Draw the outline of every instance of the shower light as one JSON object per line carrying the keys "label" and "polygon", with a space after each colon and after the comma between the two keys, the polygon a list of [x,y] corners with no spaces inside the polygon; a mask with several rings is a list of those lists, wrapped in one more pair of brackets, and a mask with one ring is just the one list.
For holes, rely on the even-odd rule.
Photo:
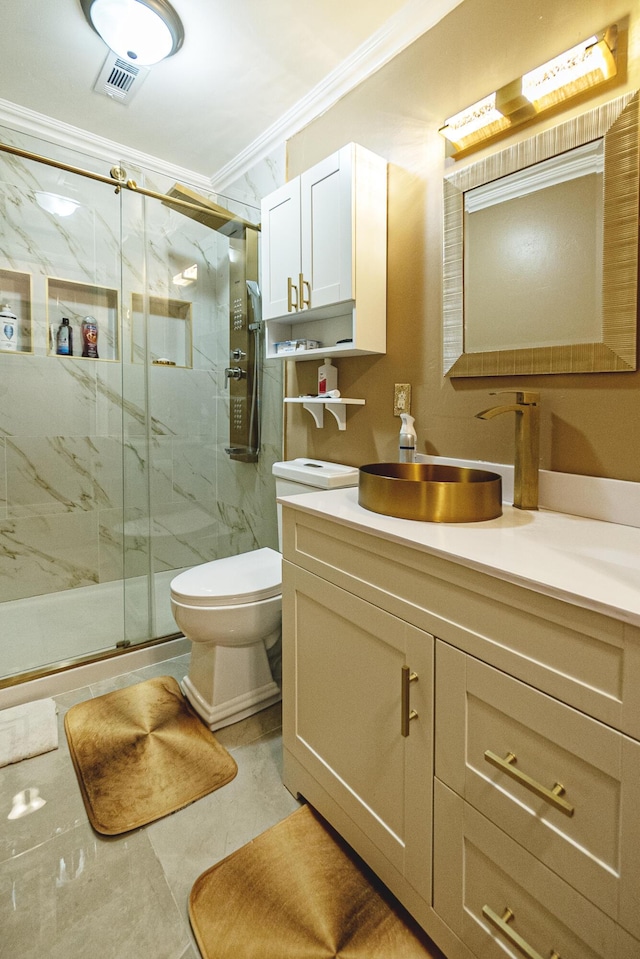
{"label": "shower light", "polygon": [[150,66],[174,54],[182,45],[184,38],[184,30],[179,16],[167,0],[80,0],[85,15],[89,23],[113,52],[123,59],[137,65]]}

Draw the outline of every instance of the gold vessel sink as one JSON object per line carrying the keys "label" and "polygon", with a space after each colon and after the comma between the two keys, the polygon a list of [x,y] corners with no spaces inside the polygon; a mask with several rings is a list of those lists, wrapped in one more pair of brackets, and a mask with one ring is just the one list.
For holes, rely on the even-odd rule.
{"label": "gold vessel sink", "polygon": [[502,515],[502,488],[500,474],[484,470],[443,465],[416,463],[379,463],[362,466],[359,470],[359,482],[358,501],[361,506],[372,511],[399,518],[431,522],[464,523],[486,521]]}

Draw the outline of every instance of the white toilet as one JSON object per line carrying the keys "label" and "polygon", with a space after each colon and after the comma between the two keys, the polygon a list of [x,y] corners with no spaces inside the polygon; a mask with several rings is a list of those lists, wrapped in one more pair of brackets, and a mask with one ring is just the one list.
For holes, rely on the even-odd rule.
{"label": "white toilet", "polygon": [[[178,628],[193,643],[189,673],[183,680],[183,689],[191,705],[212,730],[234,723],[278,701],[281,697],[279,686],[273,679],[267,652],[281,639],[281,553],[267,547],[202,564],[177,575],[170,584],[172,612]],[[272,471],[276,479],[276,495],[281,496],[358,485],[358,472],[355,468],[311,459],[300,458],[275,464]],[[278,505],[278,539],[281,550],[281,509]]]}

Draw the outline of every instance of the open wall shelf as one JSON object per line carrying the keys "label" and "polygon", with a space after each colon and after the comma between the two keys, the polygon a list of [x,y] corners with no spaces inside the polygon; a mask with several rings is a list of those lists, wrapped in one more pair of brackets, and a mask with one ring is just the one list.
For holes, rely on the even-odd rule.
{"label": "open wall shelf", "polygon": [[[191,369],[193,365],[192,334],[192,302],[156,296],[146,296],[134,293],[132,297],[132,363],[143,363],[148,352],[152,364]],[[147,337],[149,344],[145,343],[145,314],[148,318]]]}
{"label": "open wall shelf", "polygon": [[301,404],[306,411],[310,413],[314,420],[317,428],[322,428],[324,424],[324,413],[325,409],[333,415],[340,431],[346,430],[346,415],[348,406],[360,406],[365,405],[365,399],[347,398],[306,397],[288,397],[284,399],[285,403]]}
{"label": "open wall shelf", "polygon": [[32,327],[32,299],[31,274],[7,269],[0,269],[0,307],[6,303],[17,318],[16,328],[17,336],[16,350],[0,350],[4,353],[29,353],[33,352]]}
{"label": "open wall shelf", "polygon": [[110,288],[52,277],[46,278],[47,333],[47,355],[56,355],[56,332],[64,317],[69,318],[69,324],[73,331],[73,357],[81,357],[83,352],[82,331],[82,323],[85,317],[90,316],[96,321],[98,329],[98,352],[100,360],[115,361],[119,360],[118,305],[118,290]]}

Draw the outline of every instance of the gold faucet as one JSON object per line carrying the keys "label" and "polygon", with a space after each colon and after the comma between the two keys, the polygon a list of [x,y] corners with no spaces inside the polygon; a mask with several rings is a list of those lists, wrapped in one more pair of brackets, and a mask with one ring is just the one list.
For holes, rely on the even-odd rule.
{"label": "gold faucet", "polygon": [[515,451],[514,468],[514,506],[520,509],[538,509],[539,428],[539,393],[532,391],[499,390],[489,395],[496,395],[500,393],[515,393],[516,403],[489,408],[476,414],[477,418],[488,419],[503,413],[512,411],[516,413]]}

